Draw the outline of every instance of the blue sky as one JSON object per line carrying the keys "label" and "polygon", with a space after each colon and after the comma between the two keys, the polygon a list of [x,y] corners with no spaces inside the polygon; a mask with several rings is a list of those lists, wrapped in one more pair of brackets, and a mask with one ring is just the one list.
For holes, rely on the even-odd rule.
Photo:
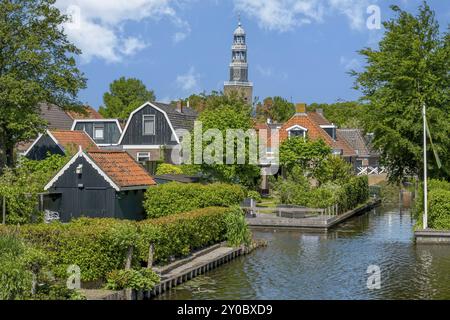
{"label": "blue sky", "polygon": [[[111,81],[122,76],[139,78],[150,88],[154,90],[159,101],[170,101],[203,91],[222,90],[223,82],[227,79],[231,53],[232,34],[237,25],[237,16],[240,11],[247,36],[250,80],[254,83],[254,95],[262,99],[268,96],[282,96],[294,102],[328,102],[357,99],[360,93],[352,89],[353,80],[347,73],[349,69],[360,69],[365,64],[355,51],[367,46],[374,46],[382,36],[384,29],[368,29],[366,22],[370,15],[366,9],[371,5],[379,6],[382,21],[392,16],[388,5],[395,4],[409,11],[415,11],[421,1],[417,0],[385,1],[381,0],[109,0],[57,0],[57,5],[74,18],[65,28],[70,39],[84,51],[78,63],[88,79],[88,88],[80,93],[80,100],[96,108],[102,105],[102,97]],[[445,29],[450,20],[450,1],[432,0],[428,4],[435,10],[441,29]]]}

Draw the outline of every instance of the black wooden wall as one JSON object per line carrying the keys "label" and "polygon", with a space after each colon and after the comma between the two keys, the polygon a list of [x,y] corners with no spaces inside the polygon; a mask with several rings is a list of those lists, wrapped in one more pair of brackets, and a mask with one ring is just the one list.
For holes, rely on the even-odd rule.
{"label": "black wooden wall", "polygon": [[47,153],[54,154],[64,155],[64,152],[58,146],[51,137],[46,134],[45,133],[36,143],[29,152],[26,157],[32,160],[43,160],[47,157]]}
{"label": "black wooden wall", "polygon": [[[163,113],[148,105],[143,108],[134,114],[129,123],[127,130],[124,134],[124,137],[121,144],[124,145],[174,145],[177,143],[175,141],[171,141],[172,136],[172,132],[170,126],[165,117]],[[155,115],[155,135],[149,136],[143,136],[143,115]]]}
{"label": "black wooden wall", "polygon": [[[142,219],[144,210],[142,205],[143,197],[143,192],[139,191],[117,192],[84,158],[80,158],[73,163],[57,181],[49,192],[53,194],[53,200],[46,201],[46,209],[59,212],[61,221],[67,222],[72,219],[82,217],[103,218],[108,217],[126,219]],[[83,165],[82,174],[78,175],[75,170],[81,164]]]}
{"label": "black wooden wall", "polygon": [[[116,122],[77,122],[73,130],[84,131],[98,144],[115,144],[119,141],[121,134]],[[104,140],[95,140],[93,132],[94,125],[104,125]]]}

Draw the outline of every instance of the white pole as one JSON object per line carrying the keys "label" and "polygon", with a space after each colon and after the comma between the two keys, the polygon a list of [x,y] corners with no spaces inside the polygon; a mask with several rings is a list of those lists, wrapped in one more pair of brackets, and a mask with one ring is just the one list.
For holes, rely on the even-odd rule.
{"label": "white pole", "polygon": [[426,107],[424,103],[423,108],[423,132],[424,164],[424,203],[423,224],[423,229],[428,229],[428,200],[427,179],[427,135],[426,112]]}

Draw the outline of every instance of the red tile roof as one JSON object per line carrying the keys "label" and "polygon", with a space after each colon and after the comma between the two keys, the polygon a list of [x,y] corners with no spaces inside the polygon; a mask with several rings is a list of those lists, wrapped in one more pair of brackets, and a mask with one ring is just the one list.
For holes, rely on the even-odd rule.
{"label": "red tile roof", "polygon": [[94,151],[99,150],[94,141],[90,137],[90,136],[83,131],[56,130],[49,130],[50,134],[56,139],[57,143],[65,149],[70,148],[71,146],[75,148],[74,153],[78,152],[78,147],[81,146],[83,150],[87,150]]}
{"label": "red tile roof", "polygon": [[98,112],[96,110],[89,106],[84,106],[84,109],[85,113],[79,113],[72,111],[66,111],[67,115],[74,120],[91,119],[103,119],[103,116]]}
{"label": "red tile roof", "polygon": [[88,152],[87,154],[100,168],[100,169],[120,187],[125,187],[144,186],[155,185],[156,183],[146,170],[131,157],[127,152],[117,151],[105,151]]}
{"label": "red tile roof", "polygon": [[355,149],[351,148],[341,134],[337,133],[336,140],[332,139],[325,130],[320,127],[322,125],[330,125],[331,123],[325,118],[321,115],[317,113],[313,112],[314,113],[306,113],[296,114],[290,119],[285,123],[282,126],[280,130],[280,143],[289,138],[287,129],[296,125],[298,125],[307,129],[308,129],[307,134],[308,137],[313,140],[321,139],[329,146],[334,149],[343,149],[343,156],[348,157],[356,155]]}

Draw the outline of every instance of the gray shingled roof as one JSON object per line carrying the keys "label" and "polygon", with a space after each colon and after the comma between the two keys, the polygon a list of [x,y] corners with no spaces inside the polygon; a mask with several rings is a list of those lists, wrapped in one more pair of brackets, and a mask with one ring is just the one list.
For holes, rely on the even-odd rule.
{"label": "gray shingled roof", "polygon": [[39,104],[41,117],[48,122],[48,129],[53,130],[51,129],[70,130],[73,123],[73,119],[61,108],[55,105],[41,103],[43,104]]}
{"label": "gray shingled roof", "polygon": [[337,131],[348,143],[351,147],[357,151],[359,156],[364,156],[362,157],[370,156],[372,153],[367,144],[360,129],[337,129]]}
{"label": "gray shingled roof", "polygon": [[175,130],[179,129],[183,129],[191,131],[194,126],[194,122],[197,118],[198,114],[193,108],[183,107],[182,112],[179,112],[175,106],[167,104],[157,102],[153,102],[154,105],[166,112]]}

